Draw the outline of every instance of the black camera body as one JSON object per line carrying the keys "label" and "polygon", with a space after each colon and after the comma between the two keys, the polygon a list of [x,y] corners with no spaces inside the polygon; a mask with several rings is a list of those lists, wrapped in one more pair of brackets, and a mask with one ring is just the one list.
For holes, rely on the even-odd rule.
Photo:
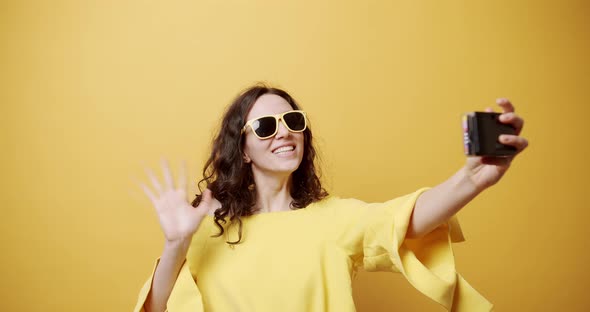
{"label": "black camera body", "polygon": [[506,145],[499,142],[499,136],[502,134],[516,134],[515,129],[510,125],[501,123],[499,120],[500,113],[486,112],[473,112],[464,114],[462,118],[464,151],[467,156],[481,156],[502,157],[514,155],[517,151],[514,146]]}

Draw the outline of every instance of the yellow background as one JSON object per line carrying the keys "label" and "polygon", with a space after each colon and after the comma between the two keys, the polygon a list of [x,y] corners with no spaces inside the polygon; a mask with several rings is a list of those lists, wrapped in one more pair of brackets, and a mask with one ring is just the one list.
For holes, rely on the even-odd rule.
{"label": "yellow background", "polygon": [[[531,144],[499,184],[483,193],[458,214],[468,241],[455,247],[458,271],[501,311],[588,311],[590,303],[586,290],[590,287],[588,205],[588,88],[590,84],[590,5],[585,1],[236,1],[3,1],[0,6],[1,219],[2,252],[0,277],[1,311],[129,311],[162,246],[163,238],[153,209],[133,179],[146,180],[143,167],[157,168],[162,157],[170,158],[175,167],[186,158],[194,178],[198,177],[223,108],[244,88],[261,80],[289,90],[308,112],[323,156],[325,182],[331,193],[371,201],[383,201],[445,180],[463,165],[460,114],[494,105],[495,97],[509,97],[526,121],[524,132]],[[360,273],[353,287],[359,311],[442,311],[441,307],[414,290],[400,274]]]}

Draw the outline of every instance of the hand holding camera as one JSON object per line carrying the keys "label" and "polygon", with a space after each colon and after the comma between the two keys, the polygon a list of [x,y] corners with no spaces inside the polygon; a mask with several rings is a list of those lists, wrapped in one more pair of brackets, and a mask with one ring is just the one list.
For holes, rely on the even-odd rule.
{"label": "hand holding camera", "polygon": [[476,188],[480,191],[498,182],[509,167],[512,160],[528,146],[528,140],[520,136],[524,123],[524,119],[516,114],[512,103],[507,99],[497,99],[496,103],[502,108],[502,113],[494,113],[492,108],[487,107],[486,112],[477,112],[466,114],[463,118],[463,141],[465,154],[469,156],[465,168],[467,175],[473,182]]}

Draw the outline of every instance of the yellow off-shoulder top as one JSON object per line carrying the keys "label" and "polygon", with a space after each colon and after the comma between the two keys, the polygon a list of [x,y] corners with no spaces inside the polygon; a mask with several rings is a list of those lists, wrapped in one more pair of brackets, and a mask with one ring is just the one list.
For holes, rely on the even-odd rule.
{"label": "yellow off-shoulder top", "polygon": [[[230,227],[222,237],[210,237],[220,232],[210,216],[205,217],[193,238],[191,245],[167,304],[167,312],[227,311],[279,311],[283,312],[320,311],[346,312],[355,311],[351,282],[356,271],[361,267],[368,271],[388,271],[402,273],[415,288],[450,311],[491,311],[493,306],[463,279],[456,271],[451,243],[464,241],[456,216],[421,239],[404,239],[417,196],[429,188],[423,188],[413,193],[382,203],[367,203],[354,199],[342,199],[332,195],[301,209],[257,214],[243,218],[242,242],[232,247],[226,244],[226,240],[237,241],[237,227]],[[140,291],[135,311],[143,311],[143,305],[151,286],[153,273]]]}

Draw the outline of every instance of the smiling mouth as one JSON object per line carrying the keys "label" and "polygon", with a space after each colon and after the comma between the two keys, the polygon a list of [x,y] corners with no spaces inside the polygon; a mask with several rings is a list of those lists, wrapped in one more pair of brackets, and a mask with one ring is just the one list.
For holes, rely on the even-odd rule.
{"label": "smiling mouth", "polygon": [[295,150],[295,146],[283,146],[278,148],[273,151],[273,154],[278,154],[287,153]]}

